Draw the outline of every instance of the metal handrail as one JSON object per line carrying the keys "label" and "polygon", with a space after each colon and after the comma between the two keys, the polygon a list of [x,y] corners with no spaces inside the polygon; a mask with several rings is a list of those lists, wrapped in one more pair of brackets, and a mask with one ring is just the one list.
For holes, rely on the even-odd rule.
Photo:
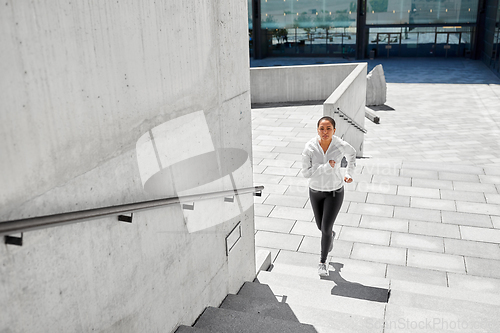
{"label": "metal handrail", "polygon": [[363,132],[363,133],[367,133],[367,130],[356,122],[341,110],[339,109],[341,108],[337,108],[337,110],[334,110],[334,113],[338,113],[340,117],[341,118],[345,118],[345,119],[348,123],[352,125],[357,129]]}
{"label": "metal handrail", "polygon": [[3,236],[52,227],[81,222],[91,219],[99,218],[114,215],[121,213],[127,213],[157,208],[164,206],[176,204],[182,201],[196,201],[198,200],[250,193],[261,193],[265,186],[254,186],[245,188],[230,190],[190,195],[179,197],[173,197],[133,203],[105,207],[64,213],[37,217],[0,222],[0,236]]}

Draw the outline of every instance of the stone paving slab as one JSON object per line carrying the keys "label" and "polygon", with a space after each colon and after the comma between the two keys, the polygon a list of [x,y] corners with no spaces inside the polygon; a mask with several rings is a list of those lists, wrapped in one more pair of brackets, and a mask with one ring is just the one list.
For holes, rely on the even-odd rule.
{"label": "stone paving slab", "polygon": [[491,218],[489,215],[477,214],[465,213],[446,211],[442,211],[442,223],[461,225],[489,228],[493,227],[492,226]]}
{"label": "stone paving slab", "polygon": [[359,226],[363,228],[382,230],[388,231],[407,232],[409,231],[409,221],[404,219],[399,219],[392,217],[382,217],[366,215],[362,215],[361,220]]}
{"label": "stone paving slab", "polygon": [[495,243],[500,244],[500,230],[496,229],[484,228],[479,228],[467,226],[460,226],[460,229],[463,239],[470,240]]}
{"label": "stone paving slab", "polygon": [[409,207],[404,207],[394,206],[394,217],[401,219],[409,219],[422,221],[427,222],[432,222],[441,223],[441,215],[440,211],[436,210],[431,210]]}
{"label": "stone paving slab", "polygon": [[500,279],[489,278],[470,275],[458,274],[452,273],[448,273],[448,283],[449,287],[454,288],[464,289],[487,293],[495,293],[500,295]]}
{"label": "stone paving slab", "polygon": [[[302,221],[296,221],[295,225],[291,231],[291,233],[301,235],[316,237],[321,237],[321,231],[317,228],[316,223],[312,222]],[[342,227],[338,226],[333,226],[337,229],[339,229]]]}
{"label": "stone paving slab", "polygon": [[257,216],[261,216],[265,217],[269,216],[270,213],[275,207],[271,205],[258,204],[254,204],[254,214]]}
{"label": "stone paving slab", "polygon": [[467,182],[453,181],[453,186],[455,191],[477,192],[490,193],[497,193],[497,190],[494,184],[475,183]]}
{"label": "stone paving slab", "polygon": [[442,180],[458,181],[467,182],[474,182],[478,183],[479,181],[479,177],[477,174],[457,173],[444,171],[440,171],[439,174],[439,179]]}
{"label": "stone paving slab", "polygon": [[410,177],[396,176],[373,174],[372,180],[374,183],[387,184],[397,185],[404,186],[411,186],[412,184],[412,178]]}
{"label": "stone paving slab", "polygon": [[407,264],[412,267],[429,269],[460,273],[466,273],[466,270],[463,256],[444,254],[424,251],[412,249],[408,249],[408,258]]}
{"label": "stone paving slab", "polygon": [[371,229],[367,229],[344,226],[338,236],[340,240],[355,242],[370,244],[381,245],[389,245],[391,235],[390,232],[386,231]]}
{"label": "stone paving slab", "polygon": [[354,202],[350,204],[348,212],[351,213],[366,215],[372,215],[376,216],[389,217],[393,216],[394,206],[386,205],[363,203]]}
{"label": "stone paving slab", "polygon": [[399,265],[406,266],[406,249],[402,248],[391,247],[375,245],[372,244],[354,243],[351,256],[352,259],[364,260],[369,261],[376,262]]}
{"label": "stone paving slab", "polygon": [[500,248],[497,244],[487,243],[475,241],[459,240],[455,239],[443,238],[444,242],[445,252],[449,254],[454,254],[466,256],[490,259],[500,260]]}
{"label": "stone paving slab", "polygon": [[397,191],[398,187],[395,185],[388,184],[386,183],[372,183],[364,182],[361,180],[357,180],[357,185],[356,190],[359,192],[379,193],[382,194],[395,195]]}
{"label": "stone paving slab", "polygon": [[[321,248],[320,244],[321,238],[319,237],[313,237],[305,236],[299,248],[298,252],[304,252],[308,253],[315,254],[319,253]],[[334,243],[332,253],[335,253],[336,256],[345,258],[349,258],[351,255],[353,244],[353,242],[351,242],[340,240],[335,240]]]}
{"label": "stone paving slab", "polygon": [[285,233],[285,234],[290,233],[295,224],[296,220],[279,219],[259,216],[255,215],[255,229],[258,230]]}
{"label": "stone paving slab", "polygon": [[263,204],[271,205],[275,205],[290,207],[303,208],[305,205],[308,199],[304,197],[301,197],[288,195],[270,194],[266,199]]}
{"label": "stone paving slab", "polygon": [[476,203],[456,201],[457,209],[458,212],[471,213],[481,214],[492,215],[500,216],[500,205],[494,204],[488,204]]}
{"label": "stone paving slab", "polygon": [[465,260],[467,268],[467,272],[471,275],[487,277],[493,278],[500,279],[500,261],[498,260],[487,259],[471,257],[465,257]]}
{"label": "stone paving slab", "polygon": [[313,215],[312,209],[306,209],[289,207],[279,206],[274,206],[274,208],[269,215],[271,217],[289,219],[294,219],[306,221],[312,221]]}
{"label": "stone paving slab", "polygon": [[367,200],[368,193],[366,192],[351,191],[345,190],[344,195],[344,200],[347,201],[353,202],[358,202],[365,203]]}
{"label": "stone paving slab", "polygon": [[471,202],[486,203],[485,193],[481,192],[468,192],[462,191],[448,190],[440,189],[441,199],[452,200],[458,201]]}
{"label": "stone paving slab", "polygon": [[499,229],[500,229],[500,216],[491,216],[492,221],[494,228]]}
{"label": "stone paving slab", "polygon": [[389,264],[387,267],[386,277],[390,279],[423,283],[447,287],[448,286],[447,273],[443,271],[432,270],[413,267],[408,266],[394,265]]}
{"label": "stone paving slab", "polygon": [[297,251],[304,236],[300,235],[286,234],[285,233],[271,232],[259,230],[255,235],[256,246],[263,247],[273,247],[277,245],[278,248],[293,251]]}
{"label": "stone paving slab", "polygon": [[410,203],[410,207],[427,209],[445,211],[450,211],[454,212],[457,210],[456,206],[455,201],[451,200],[443,200],[445,199],[437,200],[428,198],[412,197]]}
{"label": "stone paving slab", "polygon": [[414,178],[416,177],[412,178],[412,186],[416,187],[425,188],[430,188],[446,190],[453,190],[453,182],[450,180],[444,180],[428,179]]}
{"label": "stone paving slab", "polygon": [[444,247],[443,238],[439,237],[435,237],[420,235],[405,233],[401,233],[393,232],[391,236],[391,241],[390,245],[395,247],[419,249],[420,250],[444,253]]}
{"label": "stone paving slab", "polygon": [[485,193],[484,195],[487,203],[489,204],[493,204],[500,205],[500,194]]}
{"label": "stone paving slab", "polygon": [[460,239],[461,235],[460,234],[460,230],[459,226],[455,225],[439,223],[420,221],[409,221],[409,232],[415,234],[435,236],[441,237],[454,238]]}
{"label": "stone paving slab", "polygon": [[431,188],[418,187],[408,186],[398,186],[397,191],[397,195],[404,196],[418,197],[427,198],[440,199],[440,193],[439,189]]}
{"label": "stone paving slab", "polygon": [[351,227],[355,227],[359,226],[359,222],[361,219],[361,215],[359,214],[349,214],[340,212],[337,216],[337,218],[335,221],[335,225],[346,225]]}

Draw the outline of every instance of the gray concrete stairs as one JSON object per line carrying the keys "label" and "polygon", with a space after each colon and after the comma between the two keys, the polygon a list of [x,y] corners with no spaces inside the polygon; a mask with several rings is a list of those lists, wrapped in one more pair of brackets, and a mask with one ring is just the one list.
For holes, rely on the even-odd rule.
{"label": "gray concrete stairs", "polygon": [[335,272],[336,267],[330,266],[330,277],[322,278],[317,276],[316,267],[281,264],[273,264],[271,271],[261,271],[254,282],[246,282],[236,296],[229,294],[219,308],[208,307],[192,327],[181,326],[176,332],[245,332],[306,332],[329,333],[344,332],[348,333],[423,332],[499,332],[500,322],[500,295],[456,288],[452,288],[425,283],[384,278],[356,273],[347,269],[343,272]]}
{"label": "gray concrete stairs", "polygon": [[219,308],[209,307],[205,310],[192,327],[180,326],[175,333],[193,332],[224,333],[255,333],[259,332],[282,333],[313,333],[317,332],[312,325],[300,323],[289,306],[285,303],[280,303],[267,285],[256,282],[246,282],[237,295],[229,294]]}

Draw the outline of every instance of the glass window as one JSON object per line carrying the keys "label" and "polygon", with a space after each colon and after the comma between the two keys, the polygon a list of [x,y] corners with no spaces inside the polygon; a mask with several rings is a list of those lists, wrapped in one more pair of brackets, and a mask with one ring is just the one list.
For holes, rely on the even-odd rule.
{"label": "glass window", "polygon": [[357,0],[261,0],[262,29],[267,30],[267,42],[268,52],[273,55],[300,54],[346,55],[354,57],[356,38],[356,8]]}
{"label": "glass window", "polygon": [[464,0],[460,1],[454,0],[402,0],[398,1],[380,0],[367,0],[367,25],[388,24],[447,24],[476,23],[478,0]]}
{"label": "glass window", "polygon": [[253,28],[253,19],[252,12],[253,14],[252,0],[248,0],[248,26],[249,30],[252,30]]}
{"label": "glass window", "polygon": [[262,28],[266,29],[295,28],[306,28],[337,27],[356,26],[356,6],[357,0],[261,0]]}

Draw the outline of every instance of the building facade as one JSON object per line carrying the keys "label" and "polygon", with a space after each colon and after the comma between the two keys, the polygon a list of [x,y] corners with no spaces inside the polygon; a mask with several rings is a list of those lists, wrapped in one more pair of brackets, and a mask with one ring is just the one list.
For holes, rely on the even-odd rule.
{"label": "building facade", "polygon": [[498,50],[499,34],[500,4],[498,0],[249,0],[249,15],[250,49],[251,55],[257,59],[269,56],[327,56],[362,59],[372,57],[460,57],[481,59],[498,72],[499,64]]}

